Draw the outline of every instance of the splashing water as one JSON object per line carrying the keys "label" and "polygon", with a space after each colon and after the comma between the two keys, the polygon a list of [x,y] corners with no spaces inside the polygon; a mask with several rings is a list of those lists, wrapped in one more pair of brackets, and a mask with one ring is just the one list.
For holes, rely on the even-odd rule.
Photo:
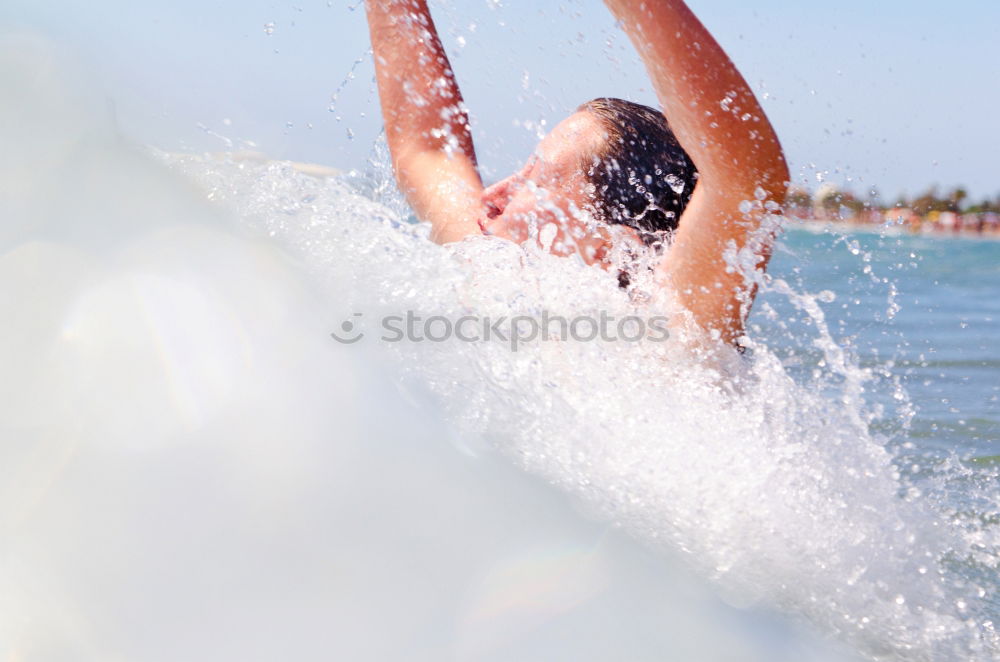
{"label": "splashing water", "polygon": [[[958,527],[945,500],[929,498],[936,485],[969,473],[952,462],[922,488],[903,481],[886,440],[869,431],[874,416],[863,394],[875,377],[831,337],[821,304],[831,294],[811,295],[776,277],[768,283],[764,298],[779,296],[811,323],[812,336],[799,338],[802,350],[820,353],[810,379],[794,380],[765,335],[755,337],[752,358],[740,365],[706,367],[678,348],[619,343],[539,342],[513,352],[502,343],[401,343],[389,346],[409,378],[431,389],[465,438],[482,438],[530,470],[579,495],[604,515],[646,540],[683,553],[740,604],[763,603],[804,615],[876,658],[939,659],[987,658],[996,650],[991,621],[994,610],[985,598],[997,581],[974,570],[995,567],[996,536],[991,527]],[[319,182],[277,165],[247,171],[185,158],[177,164],[203,182],[215,198],[228,200],[242,219],[278,238],[339,290],[348,292],[352,307],[370,316],[414,309],[423,317],[474,314],[512,318],[546,311],[566,317],[607,311],[620,318],[639,312],[605,272],[484,237],[445,250],[428,244],[423,228],[407,225],[406,218],[360,194],[349,178]]]}
{"label": "splashing water", "polygon": [[[0,585],[20,603],[0,602],[12,652],[117,651],[167,659],[192,645],[206,658],[302,653],[332,621],[350,623],[329,646],[353,659],[442,659],[457,650],[460,659],[551,659],[554,650],[590,660],[622,656],[628,636],[593,642],[625,613],[648,638],[643,656],[743,659],[833,659],[796,634],[776,634],[779,643],[721,637],[707,622],[719,618],[732,632],[753,627],[703,595],[671,559],[709,579],[731,605],[792,614],[871,659],[991,659],[998,650],[992,624],[996,614],[996,470],[943,455],[930,459],[907,455],[906,428],[914,413],[891,371],[863,364],[833,336],[826,317],[830,293],[811,294],[787,278],[765,280],[750,354],[707,359],[672,342],[528,341],[514,350],[505,342],[379,342],[379,319],[406,311],[428,317],[643,316],[647,305],[621,291],[610,273],[487,237],[444,248],[433,245],[392,192],[383,156],[371,175],[316,179],[283,164],[158,154],[175,174],[109,139],[81,141],[92,122],[54,113],[67,124],[57,132],[40,120],[11,144],[40,163],[8,209],[17,221],[3,238],[4,295],[18,313],[4,344],[9,375],[2,419],[12,444],[5,450],[3,529],[20,540],[4,557]],[[530,649],[503,648],[516,634],[529,642],[538,625],[592,604],[567,639],[548,633]],[[612,536],[609,550],[587,538],[610,521],[659,551],[649,555]],[[572,494],[587,508],[583,519],[524,473],[509,470],[496,454]],[[140,643],[167,622],[186,635],[178,649],[152,653]],[[326,336],[357,312],[366,336],[357,345],[339,346]],[[512,551],[483,569],[453,570],[499,548]],[[240,628],[235,641],[220,641],[200,621]],[[28,98],[46,103],[24,78],[4,69]],[[889,385],[894,411],[865,397]],[[574,545],[529,546],[553,532]],[[673,642],[692,622],[704,636]],[[287,634],[279,642],[265,635],[278,622]],[[387,361],[402,400],[378,366]],[[884,420],[899,421],[886,435],[872,431]],[[462,609],[438,596],[456,594]],[[383,629],[403,634],[384,643]],[[251,595],[268,606],[245,607]],[[920,465],[903,476],[900,463]]]}

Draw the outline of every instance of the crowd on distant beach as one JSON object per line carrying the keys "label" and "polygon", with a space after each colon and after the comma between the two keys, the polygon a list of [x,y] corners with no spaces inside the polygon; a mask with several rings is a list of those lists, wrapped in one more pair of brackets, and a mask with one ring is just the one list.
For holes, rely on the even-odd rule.
{"label": "crowd on distant beach", "polygon": [[845,224],[865,226],[896,227],[915,234],[938,235],[984,236],[1000,238],[1000,200],[995,203],[988,201],[961,209],[962,198],[953,192],[949,197],[938,198],[929,192],[919,197],[910,204],[901,203],[889,206],[885,206],[869,201],[862,202],[851,194],[830,188],[812,194],[801,190],[794,191],[790,194],[786,212],[788,216],[804,221]]}
{"label": "crowd on distant beach", "polygon": [[870,209],[847,215],[834,214],[811,215],[811,220],[867,225],[890,226],[900,227],[916,234],[956,234],[989,235],[1000,237],[1000,215],[995,212],[973,213],[959,213],[948,211],[932,211],[924,215],[917,214],[914,210],[904,207],[895,207],[886,210]]}

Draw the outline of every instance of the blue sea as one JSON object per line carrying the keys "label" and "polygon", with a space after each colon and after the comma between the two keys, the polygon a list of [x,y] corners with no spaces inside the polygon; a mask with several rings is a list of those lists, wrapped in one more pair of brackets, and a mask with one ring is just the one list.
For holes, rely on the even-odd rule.
{"label": "blue sea", "polygon": [[[938,458],[955,454],[975,464],[987,463],[1000,452],[1000,241],[916,236],[893,229],[859,231],[830,225],[821,230],[790,227],[768,270],[773,277],[788,279],[811,291],[828,290],[836,294],[836,301],[825,305],[826,321],[838,342],[852,353],[860,366],[888,372],[899,384],[914,413],[905,423],[891,416],[874,420],[871,424],[899,444],[913,444],[905,451]],[[802,370],[816,363],[797,342],[788,343],[788,364]],[[758,312],[752,319],[769,338],[791,338],[795,334],[769,325]],[[892,408],[894,388],[872,388],[871,399]],[[766,295],[760,301],[782,305]]]}

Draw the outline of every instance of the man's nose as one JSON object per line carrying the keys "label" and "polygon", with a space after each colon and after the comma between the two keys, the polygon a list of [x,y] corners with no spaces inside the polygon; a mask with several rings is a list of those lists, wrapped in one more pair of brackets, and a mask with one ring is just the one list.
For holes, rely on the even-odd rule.
{"label": "man's nose", "polygon": [[495,183],[484,190],[482,197],[483,201],[487,208],[487,217],[493,218],[502,214],[514,193],[515,194],[518,177],[517,175],[512,175]]}

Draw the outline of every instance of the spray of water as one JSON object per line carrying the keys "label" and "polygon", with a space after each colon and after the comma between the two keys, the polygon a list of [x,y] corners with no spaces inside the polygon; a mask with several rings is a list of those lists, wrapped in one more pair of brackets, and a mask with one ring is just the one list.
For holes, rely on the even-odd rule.
{"label": "spray of water", "polygon": [[[538,342],[513,351],[502,343],[399,343],[384,347],[410,379],[430,389],[466,439],[481,439],[531,471],[576,494],[603,515],[643,539],[682,553],[739,604],[763,603],[804,615],[875,658],[938,659],[988,658],[995,648],[987,594],[996,581],[976,576],[972,565],[991,562],[995,541],[988,530],[958,527],[946,500],[929,498],[924,490],[904,482],[885,439],[868,431],[878,411],[866,402],[864,393],[875,377],[832,338],[821,306],[833,293],[810,294],[777,277],[761,282],[768,294],[781,296],[810,323],[810,334],[795,340],[819,356],[810,378],[794,380],[764,336],[754,338],[751,359],[708,358],[676,343]],[[488,238],[471,240],[447,250],[430,245],[419,228],[351,188],[351,178],[322,182],[298,176],[279,165],[245,173],[193,159],[180,164],[219,197],[230,200],[240,218],[280,239],[331,283],[350,282],[351,306],[371,318],[402,310],[454,318],[471,312],[499,317],[612,313],[617,319],[649,311],[626,296],[607,272]]]}

